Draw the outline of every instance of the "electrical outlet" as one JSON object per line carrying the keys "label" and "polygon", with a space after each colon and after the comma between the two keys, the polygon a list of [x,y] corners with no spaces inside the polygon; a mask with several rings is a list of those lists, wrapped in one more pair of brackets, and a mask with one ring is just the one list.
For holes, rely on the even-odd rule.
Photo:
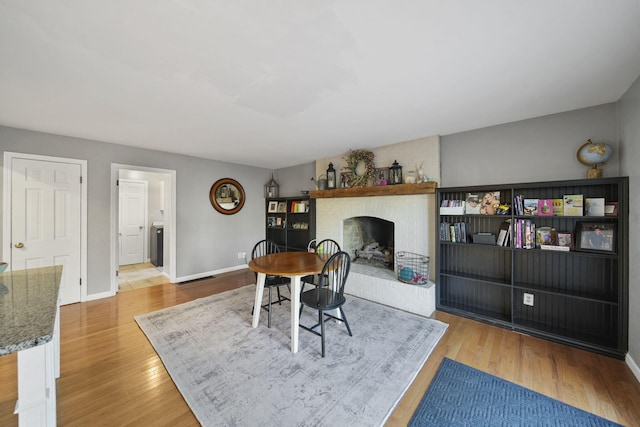
{"label": "electrical outlet", "polygon": [[523,303],[524,305],[533,306],[534,304],[534,295],[529,293],[524,293],[523,299]]}
{"label": "electrical outlet", "polygon": [[246,252],[238,252],[237,254],[237,258],[240,259],[244,259],[246,256]]}

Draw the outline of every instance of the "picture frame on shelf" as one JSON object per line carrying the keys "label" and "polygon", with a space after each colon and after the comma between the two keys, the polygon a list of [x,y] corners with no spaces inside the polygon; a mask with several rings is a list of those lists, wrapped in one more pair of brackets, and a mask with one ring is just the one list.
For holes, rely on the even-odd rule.
{"label": "picture frame on shelf", "polygon": [[389,180],[389,168],[376,168],[375,171],[375,185],[378,186],[383,186],[388,184]]}
{"label": "picture frame on shelf", "polygon": [[276,201],[269,201],[268,205],[268,209],[267,212],[269,213],[273,213],[277,212],[278,204],[278,202]]}
{"label": "picture frame on shelf", "polygon": [[615,223],[599,222],[579,222],[576,224],[575,237],[575,246],[576,250],[585,252],[612,253],[616,253],[616,241],[615,237],[617,233],[617,226]]}
{"label": "picture frame on shelf", "polygon": [[558,246],[568,247],[572,250],[574,249],[573,238],[573,233],[571,232],[557,232],[557,240]]}
{"label": "picture frame on shelf", "polygon": [[343,188],[349,188],[349,173],[347,172],[342,172],[340,175],[340,187]]}
{"label": "picture frame on shelf", "polygon": [[618,202],[607,202],[605,203],[604,212],[605,216],[618,216],[618,212],[619,206]]}
{"label": "picture frame on shelf", "polygon": [[282,201],[280,202],[278,202],[277,208],[277,212],[280,213],[286,213],[286,202]]}

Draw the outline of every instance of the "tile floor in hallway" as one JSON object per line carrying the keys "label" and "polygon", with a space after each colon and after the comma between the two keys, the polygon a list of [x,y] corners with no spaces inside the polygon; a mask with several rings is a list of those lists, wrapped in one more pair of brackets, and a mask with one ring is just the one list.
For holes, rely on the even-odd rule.
{"label": "tile floor in hallway", "polygon": [[143,263],[139,264],[125,265],[119,267],[118,278],[119,288],[119,292],[124,292],[130,290],[143,288],[169,282],[168,277],[164,275],[159,268],[150,263]]}

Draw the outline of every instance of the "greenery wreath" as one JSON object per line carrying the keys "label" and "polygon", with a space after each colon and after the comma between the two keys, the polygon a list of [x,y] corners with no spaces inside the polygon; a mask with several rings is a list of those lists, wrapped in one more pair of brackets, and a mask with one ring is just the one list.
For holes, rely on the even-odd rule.
{"label": "greenery wreath", "polygon": [[[350,187],[363,187],[367,186],[369,182],[375,179],[375,166],[373,161],[375,156],[373,152],[363,149],[359,150],[350,150],[344,158],[348,165],[342,168],[342,169],[348,172],[347,180]],[[358,175],[356,169],[361,162],[365,165],[365,170],[364,174]]]}

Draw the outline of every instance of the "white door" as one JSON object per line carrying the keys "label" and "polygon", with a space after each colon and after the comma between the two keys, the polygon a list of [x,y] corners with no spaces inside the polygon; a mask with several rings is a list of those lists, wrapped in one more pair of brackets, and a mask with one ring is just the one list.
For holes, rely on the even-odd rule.
{"label": "white door", "polygon": [[61,304],[79,302],[81,298],[81,166],[78,164],[17,158],[11,158],[11,269],[16,270],[56,265],[63,265],[63,271],[60,290]]}
{"label": "white door", "polygon": [[147,192],[147,182],[119,179],[119,239],[120,237],[119,265],[126,265],[140,263],[144,262],[144,245],[146,233]]}

